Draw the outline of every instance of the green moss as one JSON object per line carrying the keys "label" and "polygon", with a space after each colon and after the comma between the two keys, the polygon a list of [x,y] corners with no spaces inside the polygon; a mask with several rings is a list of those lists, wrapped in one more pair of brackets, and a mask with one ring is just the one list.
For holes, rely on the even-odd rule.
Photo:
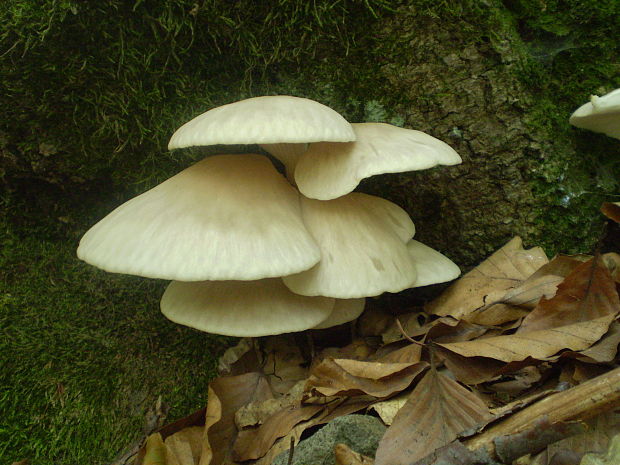
{"label": "green moss", "polygon": [[[267,90],[255,83],[269,77],[272,65],[279,64],[301,67],[308,61],[318,61],[335,55],[343,59],[355,47],[360,25],[371,23],[394,2],[380,0],[307,2],[300,0],[269,2],[209,0],[199,3],[189,0],[176,0],[171,2],[107,0],[95,3],[49,0],[34,3],[26,0],[10,0],[0,13],[1,73],[4,92],[0,93],[0,102],[7,112],[0,125],[7,137],[5,147],[18,161],[14,172],[55,182],[81,182],[112,175],[118,184],[141,183],[152,184],[158,166],[171,155],[162,153],[172,129],[204,109]],[[47,157],[41,153],[41,144],[48,146]]]}
{"label": "green moss", "polygon": [[541,201],[536,223],[537,234],[534,239],[551,253],[572,253],[589,251],[596,245],[602,230],[603,220],[598,211],[601,201],[613,199],[619,188],[620,170],[617,141],[604,136],[573,128],[568,123],[568,118],[573,111],[588,100],[590,94],[602,94],[620,86],[620,69],[616,59],[620,51],[617,38],[620,34],[620,3],[613,1],[594,2],[581,0],[550,1],[530,0],[505,1],[526,49],[517,72],[518,77],[532,93],[531,108],[526,116],[526,122],[533,132],[541,132],[547,135],[549,156],[538,164],[533,182],[534,192]]}
{"label": "green moss", "polygon": [[140,434],[147,410],[153,406],[159,394],[170,407],[169,419],[178,418],[205,405],[208,381],[214,376],[216,358],[226,345],[226,339],[206,335],[168,322],[157,310],[157,301],[165,283],[104,273],[75,260],[73,244],[15,236],[3,225],[0,259],[1,278],[0,321],[0,388],[0,459],[4,464],[28,458],[33,465],[56,463],[108,463]]}

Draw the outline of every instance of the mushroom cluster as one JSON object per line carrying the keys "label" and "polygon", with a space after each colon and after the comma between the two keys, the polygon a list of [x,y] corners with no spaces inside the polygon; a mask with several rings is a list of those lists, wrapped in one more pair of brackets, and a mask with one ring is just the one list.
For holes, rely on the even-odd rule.
{"label": "mushroom cluster", "polygon": [[362,179],[381,173],[408,171],[461,163],[459,155],[445,143],[418,131],[377,123],[350,124],[334,110],[310,99],[286,96],[270,96],[252,98],[215,108],[192,119],[173,134],[168,149],[223,144],[257,144],[285,166],[285,178],[266,155],[255,153],[213,155],[206,158],[117,208],[85,233],[78,248],[78,258],[107,271],[171,280],[161,300],[161,310],[168,319],[206,332],[236,336],[263,336],[339,325],[357,318],[363,310],[366,297],[452,280],[460,274],[458,267],[443,255],[413,239],[415,227],[405,210],[382,198],[353,191]]}

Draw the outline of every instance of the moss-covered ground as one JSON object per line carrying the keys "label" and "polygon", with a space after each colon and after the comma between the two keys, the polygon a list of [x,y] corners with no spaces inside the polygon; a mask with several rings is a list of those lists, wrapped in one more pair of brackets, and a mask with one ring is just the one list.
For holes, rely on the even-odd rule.
{"label": "moss-covered ground", "polygon": [[253,95],[283,93],[314,98],[335,108],[352,121],[373,120],[402,124],[406,119],[393,108],[429,108],[447,99],[446,94],[409,95],[393,84],[412,70],[405,65],[421,33],[407,24],[425,25],[427,31],[443,31],[445,37],[457,24],[460,43],[492,60],[499,73],[509,73],[526,91],[516,107],[534,139],[531,151],[523,152],[526,187],[537,199],[526,242],[544,245],[548,252],[586,252],[597,242],[601,223],[596,212],[600,200],[618,200],[620,174],[618,141],[569,127],[566,117],[592,93],[604,93],[620,86],[620,3],[616,0],[405,1],[395,0],[281,0],[270,2],[247,0],[103,0],[95,3],[72,0],[5,0],[0,11],[0,341],[0,463],[29,459],[32,465],[106,464],[140,434],[146,412],[160,395],[171,408],[168,419],[178,418],[205,404],[207,383],[214,374],[214,360],[230,341],[167,323],[156,308],[165,283],[100,272],[76,260],[75,249],[82,233],[110,209],[190,164],[191,154],[165,152],[166,141],[175,127],[206,108]]}
{"label": "moss-covered ground", "polygon": [[226,340],[187,329],[168,322],[157,310],[157,302],[165,283],[104,273],[75,260],[75,241],[50,237],[40,230],[34,235],[22,236],[2,221],[0,239],[0,422],[0,463],[29,459],[29,464],[96,464],[111,463],[114,457],[140,436],[148,411],[154,407],[158,396],[170,407],[169,418],[178,418],[202,407],[206,401],[208,381],[214,376],[217,356],[226,346]]}

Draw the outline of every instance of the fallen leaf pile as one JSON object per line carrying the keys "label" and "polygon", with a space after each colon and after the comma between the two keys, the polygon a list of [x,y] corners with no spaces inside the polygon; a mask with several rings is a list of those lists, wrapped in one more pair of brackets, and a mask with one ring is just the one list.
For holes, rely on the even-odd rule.
{"label": "fallen leaf pile", "polygon": [[226,465],[242,464],[270,465],[280,453],[294,456],[294,447],[306,430],[354,412],[378,416],[388,427],[374,458],[362,456],[341,443],[336,446],[332,463],[374,465],[509,463],[544,465],[555,463],[578,464],[585,453],[606,453],[611,438],[620,431],[620,371],[618,367],[620,258],[617,254],[590,256],[558,256],[549,261],[541,248],[523,249],[520,238],[515,238],[416,312],[394,315],[369,307],[354,326],[352,338],[342,327],[340,333],[350,338],[339,347],[322,347],[319,333],[242,340],[225,354],[220,363],[221,376],[210,384],[206,409],[150,435],[135,458],[134,465]]}

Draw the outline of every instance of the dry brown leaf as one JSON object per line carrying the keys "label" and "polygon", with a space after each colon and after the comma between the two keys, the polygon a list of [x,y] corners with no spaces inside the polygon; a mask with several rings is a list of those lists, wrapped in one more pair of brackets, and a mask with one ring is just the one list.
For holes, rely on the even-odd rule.
{"label": "dry brown leaf", "polygon": [[456,318],[461,319],[470,313],[490,303],[500,302],[508,290],[516,287],[548,261],[544,252],[539,246],[524,251],[521,238],[515,237],[474,269],[466,274],[453,284],[440,296],[425,307],[426,312],[443,316],[450,315]]}
{"label": "dry brown leaf", "polygon": [[586,349],[591,346],[607,332],[614,315],[608,315],[592,320],[559,327],[546,330],[534,331],[523,334],[504,335],[471,341],[443,344],[438,344],[444,348],[466,357],[474,357],[478,356],[491,358],[506,362],[521,361],[529,357],[540,360],[547,359],[563,349],[578,351]]}
{"label": "dry brown leaf", "polygon": [[490,381],[499,377],[499,370],[506,364],[492,358],[478,357],[466,357],[452,351],[444,349],[440,346],[435,346],[434,348],[446,366],[453,374],[456,379],[461,382],[468,385],[474,385]]}
{"label": "dry brown leaf", "polygon": [[310,376],[306,384],[305,389],[307,396],[325,396],[356,395],[367,394],[379,398],[388,397],[407,388],[418,374],[428,367],[427,362],[407,363],[392,363],[370,362],[342,359],[327,358],[312,368]]}
{"label": "dry brown leaf", "polygon": [[274,395],[283,395],[289,391],[296,383],[307,378],[308,374],[307,362],[302,353],[299,345],[295,340],[294,335],[285,335],[273,336],[265,339],[262,345],[262,357],[260,360],[263,373],[265,374]]}
{"label": "dry brown leaf", "polygon": [[[408,335],[414,337],[417,335],[425,334],[428,329],[422,331],[421,329],[424,325],[424,318],[422,314],[418,312],[410,312],[412,313],[401,314],[396,317],[390,316],[389,324],[381,334],[382,340],[384,344],[388,344],[394,342],[402,340],[404,338],[403,331]],[[397,318],[400,325],[396,322]]]}
{"label": "dry brown leaf", "polygon": [[611,438],[620,432],[620,414],[613,411],[608,411],[584,422],[589,426],[585,432],[567,438],[552,444],[547,447],[549,457],[553,457],[556,452],[562,449],[567,449],[581,455],[592,452],[599,453],[604,453],[607,449]]}
{"label": "dry brown leaf", "polygon": [[339,399],[326,405],[324,410],[312,419],[299,423],[285,436],[277,440],[265,456],[252,463],[254,465],[271,465],[277,456],[281,453],[289,450],[292,439],[295,446],[299,441],[300,437],[305,430],[311,427],[326,423],[340,416],[343,416],[367,408],[373,401],[369,399]]}
{"label": "dry brown leaf", "polygon": [[370,361],[385,363],[415,363],[421,361],[422,350],[422,346],[418,344],[414,344],[407,341],[398,341],[381,347],[370,359]]}
{"label": "dry brown leaf", "polygon": [[258,428],[240,431],[234,443],[233,450],[233,456],[236,461],[254,460],[264,456],[278,439],[286,436],[293,428],[301,423],[305,422],[326,409],[324,405],[308,405],[304,406],[297,404],[277,412],[270,417]]}
{"label": "dry brown leaf", "polygon": [[297,383],[289,392],[282,396],[261,401],[252,402],[244,406],[237,411],[235,415],[235,424],[239,430],[249,427],[259,425],[275,413],[299,403],[301,400],[305,384],[305,379]]}
{"label": "dry brown leaf", "polygon": [[558,287],[556,295],[548,300],[543,298],[535,308],[524,320],[518,331],[519,334],[577,323],[595,319],[607,315],[616,315],[620,310],[620,301],[615,284],[601,257],[595,257],[575,268]]}
{"label": "dry brown leaf", "polygon": [[145,445],[145,454],[142,463],[145,465],[166,465],[166,448],[160,433],[153,433],[147,437]]}
{"label": "dry brown leaf", "polygon": [[373,465],[375,461],[371,458],[358,453],[349,448],[346,444],[336,444],[334,448],[335,458],[335,465]]}
{"label": "dry brown leaf", "polygon": [[604,202],[601,207],[601,212],[608,218],[616,222],[616,223],[620,223],[620,203]]}
{"label": "dry brown leaf", "polygon": [[398,411],[403,407],[410,395],[410,392],[404,392],[392,398],[372,404],[371,409],[375,410],[385,425],[391,425]]}
{"label": "dry brown leaf", "polygon": [[530,388],[536,383],[541,380],[542,375],[536,366],[528,366],[510,375],[510,379],[497,382],[487,385],[489,388],[496,392],[508,394],[513,398],[517,396],[521,393]]}
{"label": "dry brown leaf", "polygon": [[543,297],[548,299],[554,296],[558,286],[570,272],[582,262],[579,258],[559,255],[541,267],[521,283],[510,289],[497,301],[487,301],[486,305],[463,317],[469,322],[488,325],[501,325],[525,316],[534,308]]}
{"label": "dry brown leaf", "polygon": [[366,309],[358,319],[356,323],[356,329],[358,334],[363,337],[376,336],[380,336],[387,328],[392,321],[393,317],[388,312],[383,309],[373,305],[374,300],[367,299]]}
{"label": "dry brown leaf", "polygon": [[510,322],[516,321],[526,316],[530,311],[520,307],[502,303],[488,306],[464,316],[465,320],[471,323],[476,324],[490,326],[498,326]]}
{"label": "dry brown leaf", "polygon": [[200,458],[204,427],[193,426],[185,428],[180,431],[173,434],[165,439],[164,443],[166,447],[166,465],[198,465]]}
{"label": "dry brown leaf", "polygon": [[251,371],[255,371],[258,364],[256,349],[256,339],[252,338],[242,338],[236,345],[227,349],[218,361],[218,373],[223,376],[226,375],[236,375],[246,373]]}
{"label": "dry brown leaf", "polygon": [[269,384],[261,373],[248,373],[243,375],[218,378],[209,384],[208,402],[205,417],[205,427],[204,440],[201,455],[200,465],[227,465],[232,463],[231,453],[233,444],[237,436],[237,429],[234,422],[235,412],[245,405],[258,400],[265,400],[273,397]]}
{"label": "dry brown leaf", "polygon": [[618,347],[620,344],[620,324],[618,321],[614,321],[610,326],[609,331],[596,343],[588,349],[575,353],[567,353],[566,356],[573,356],[576,358],[585,362],[598,363],[607,363],[612,361],[616,358],[618,351]]}
{"label": "dry brown leaf", "polygon": [[350,344],[343,347],[328,347],[321,351],[312,361],[313,365],[317,364],[322,360],[326,358],[341,359],[366,360],[374,354],[377,349],[376,344],[371,345],[366,338],[354,339]]}
{"label": "dry brown leaf", "polygon": [[411,393],[408,401],[400,410],[380,442],[375,459],[376,465],[408,465],[426,456],[438,448],[448,444],[457,438],[459,434],[485,423],[491,419],[490,413],[482,400],[455,381],[431,368]]}
{"label": "dry brown leaf", "polygon": [[568,351],[562,353],[562,358],[573,358],[588,363],[596,363],[596,364],[613,362],[618,354],[618,347],[620,344],[620,324],[617,320],[612,322],[606,334],[590,348],[578,352]]}

